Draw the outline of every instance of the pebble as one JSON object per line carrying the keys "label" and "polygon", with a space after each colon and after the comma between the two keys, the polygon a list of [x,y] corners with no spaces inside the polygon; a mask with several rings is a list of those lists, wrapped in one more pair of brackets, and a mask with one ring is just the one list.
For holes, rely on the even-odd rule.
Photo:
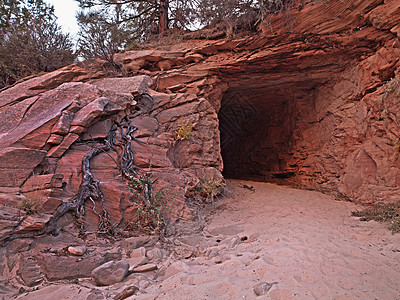
{"label": "pebble", "polygon": [[262,282],[253,286],[253,290],[256,295],[259,296],[266,295],[273,285],[273,283]]}
{"label": "pebble", "polygon": [[158,248],[154,248],[154,249],[148,251],[146,255],[149,260],[152,261],[159,261],[163,259],[163,257],[167,256],[167,252],[164,250]]}
{"label": "pebble", "polygon": [[212,249],[205,255],[210,259],[219,255],[219,253],[218,249],[214,248]]}
{"label": "pebble", "polygon": [[149,287],[150,283],[149,280],[144,279],[139,282],[139,287],[142,289],[147,289],[145,288]]}
{"label": "pebble", "polygon": [[235,248],[240,242],[241,241],[239,237],[237,236],[235,236],[231,238],[229,242],[229,247],[231,248]]}
{"label": "pebble", "polygon": [[68,246],[68,251],[71,255],[80,256],[84,255],[86,253],[87,249],[87,247],[85,246],[70,246],[69,248]]}
{"label": "pebble", "polygon": [[130,256],[132,258],[142,257],[146,256],[146,248],[142,247],[135,249],[131,251]]}

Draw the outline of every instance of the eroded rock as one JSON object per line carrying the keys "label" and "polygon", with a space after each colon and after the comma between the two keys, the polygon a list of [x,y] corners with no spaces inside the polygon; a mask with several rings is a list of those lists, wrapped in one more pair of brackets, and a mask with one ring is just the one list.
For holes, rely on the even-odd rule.
{"label": "eroded rock", "polygon": [[21,258],[19,266],[17,273],[25,283],[28,286],[35,286],[39,284],[43,281],[44,277],[41,272],[39,267],[35,260],[31,257],[26,257],[28,258]]}
{"label": "eroded rock", "polygon": [[130,267],[129,270],[132,271],[139,266],[141,266],[147,264],[149,261],[146,256],[140,256],[138,257],[128,258],[125,260],[129,263]]}
{"label": "eroded rock", "polygon": [[82,256],[82,258],[77,260],[77,258],[73,256],[57,256],[49,254],[44,254],[38,258],[39,263],[42,268],[43,272],[49,280],[74,279],[84,277],[89,277],[92,275],[92,271],[103,264],[107,261],[114,259],[119,259],[122,257],[116,253],[107,253],[107,252],[101,255],[97,253],[92,253],[89,255]]}
{"label": "eroded rock", "polygon": [[125,261],[120,261],[116,262],[114,261],[110,261],[93,270],[91,274],[97,285],[106,286],[111,285],[122,281],[128,273],[129,269],[129,264]]}

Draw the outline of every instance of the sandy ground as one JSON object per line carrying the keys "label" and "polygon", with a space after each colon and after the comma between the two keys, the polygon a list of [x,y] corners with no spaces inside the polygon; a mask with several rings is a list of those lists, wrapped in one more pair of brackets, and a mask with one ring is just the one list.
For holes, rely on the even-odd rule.
{"label": "sandy ground", "polygon": [[[217,202],[212,215],[208,217],[206,227],[203,234],[181,237],[176,242],[177,248],[193,250],[193,256],[183,259],[169,258],[159,266],[160,273],[152,278],[150,285],[142,287],[138,295],[132,296],[127,299],[284,299],[400,299],[400,234],[392,235],[385,224],[374,222],[361,222],[356,218],[351,216],[351,211],[360,208],[350,202],[337,201],[331,197],[317,192],[300,190],[264,183],[237,181],[229,180],[227,186],[228,192],[226,196]],[[90,300],[106,298],[95,296],[94,290],[95,286],[86,280],[77,285],[53,285],[36,292],[21,297],[18,299],[83,299]],[[128,277],[125,281],[104,290],[111,294],[133,284]],[[263,282],[265,295],[257,296],[253,287]],[[255,187],[255,191],[243,188],[244,184]]]}
{"label": "sandy ground", "polygon": [[[351,216],[351,211],[357,209],[356,205],[348,202],[338,201],[331,197],[317,192],[300,190],[265,183],[230,181],[228,185],[228,196],[218,203],[216,211],[211,217],[205,230],[208,234],[209,239],[213,237],[219,240],[230,236],[251,237],[250,241],[243,242],[232,248],[228,247],[220,251],[222,256],[230,259],[216,265],[214,257],[208,264],[200,257],[187,262],[190,267],[187,272],[175,275],[153,289],[155,293],[162,292],[157,299],[252,299],[256,298],[253,288],[257,283],[266,282],[273,285],[267,294],[257,299],[400,299],[400,234],[392,235],[385,224],[374,222],[361,222],[356,218]],[[255,187],[255,192],[239,187],[245,184]],[[221,244],[217,249],[225,248]],[[256,240],[251,241],[256,236]]]}

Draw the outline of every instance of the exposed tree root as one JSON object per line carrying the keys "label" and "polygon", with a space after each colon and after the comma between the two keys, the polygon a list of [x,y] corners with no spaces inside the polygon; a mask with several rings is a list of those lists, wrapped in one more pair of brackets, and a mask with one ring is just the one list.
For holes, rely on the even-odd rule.
{"label": "exposed tree root", "polygon": [[30,238],[42,235],[49,234],[58,235],[60,229],[57,227],[57,221],[68,212],[72,212],[79,219],[85,215],[85,202],[89,199],[93,202],[97,200],[101,202],[102,212],[100,213],[96,213],[99,217],[99,232],[104,232],[112,235],[112,227],[109,218],[109,213],[104,207],[104,196],[99,186],[99,181],[95,179],[90,169],[90,160],[95,156],[99,154],[110,150],[114,142],[116,127],[114,126],[111,130],[106,140],[106,144],[93,149],[82,158],[82,168],[83,178],[77,195],[71,199],[71,202],[65,202],[57,208],[50,219],[41,230],[20,233],[15,230],[4,237],[0,238],[0,245],[3,245],[15,239],[22,238]]}
{"label": "exposed tree root", "polygon": [[[132,139],[139,143],[142,143],[133,137],[133,133],[139,128],[132,126],[128,126],[125,132],[121,126],[121,135],[123,142],[121,146],[122,147],[121,164],[120,166],[123,177],[127,180],[129,185],[129,183],[136,182],[141,189],[136,192],[141,193],[140,197],[144,204],[148,210],[154,209],[155,210],[158,208],[154,206],[157,204],[153,203],[155,198],[154,194],[154,190],[153,186],[156,181],[150,181],[150,175],[142,169],[136,166],[134,162],[134,157],[131,145]],[[155,228],[159,228],[158,230],[160,234],[164,234],[167,226],[167,218],[161,210],[160,215],[164,227],[160,228],[159,227],[159,221],[154,217],[150,218],[154,229]],[[145,176],[145,180],[140,181],[140,176],[139,171]],[[164,232],[160,230],[164,228]]]}
{"label": "exposed tree root", "polygon": [[[18,226],[11,232],[0,238],[0,247],[13,240],[21,238],[30,238],[48,234],[58,235],[60,229],[57,225],[57,221],[67,213],[72,212],[77,219],[83,219],[85,214],[85,204],[88,199],[93,203],[93,211],[99,218],[99,225],[97,233],[101,233],[113,236],[115,227],[111,224],[109,212],[104,208],[104,196],[100,188],[100,181],[95,178],[92,173],[90,167],[90,160],[94,157],[101,153],[105,153],[111,150],[115,151],[119,158],[119,168],[126,181],[137,181],[139,177],[139,170],[149,178],[148,174],[143,170],[134,164],[134,157],[131,145],[132,140],[141,143],[133,137],[133,133],[139,128],[127,124],[126,126],[114,125],[110,131],[106,139],[104,144],[93,149],[82,158],[82,181],[78,191],[77,195],[72,198],[70,202],[65,202],[57,208],[50,219],[41,230],[26,232],[17,232]],[[154,199],[153,190],[153,186],[154,182],[148,181],[143,187],[142,194],[145,206],[149,208],[153,207],[152,199]],[[120,156],[115,146],[115,141],[116,131],[119,126],[121,133],[122,141],[119,145],[122,149],[122,153]],[[96,202],[101,204],[101,212],[96,211]],[[83,223],[81,226],[81,233],[84,234]],[[166,218],[162,216],[166,223]],[[155,224],[157,220],[153,220]]]}

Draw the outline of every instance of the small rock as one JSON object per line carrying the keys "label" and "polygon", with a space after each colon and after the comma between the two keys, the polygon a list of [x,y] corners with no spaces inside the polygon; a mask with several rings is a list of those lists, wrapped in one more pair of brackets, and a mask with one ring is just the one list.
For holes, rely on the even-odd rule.
{"label": "small rock", "polygon": [[139,288],[133,285],[126,288],[115,296],[113,299],[116,300],[122,300],[127,298],[133,295],[138,289]]}
{"label": "small rock", "polygon": [[155,264],[147,264],[145,265],[139,266],[133,269],[133,272],[147,272],[152,271],[157,269],[157,265]]}
{"label": "small rock", "polygon": [[141,280],[139,283],[139,287],[143,290],[147,288],[150,284],[150,281],[145,279]]}
{"label": "small rock", "polygon": [[128,238],[122,241],[120,246],[126,249],[136,249],[145,246],[152,246],[157,243],[158,239],[156,236],[141,236],[137,237],[134,237]]}
{"label": "small rock", "polygon": [[233,248],[240,243],[240,238],[237,236],[232,236],[234,237],[230,237],[226,238],[220,242],[220,245],[227,245],[229,248]]}
{"label": "small rock", "polygon": [[256,241],[259,236],[259,234],[258,233],[254,233],[250,235],[246,241],[246,243],[250,243]]}
{"label": "small rock", "polygon": [[164,280],[177,274],[189,271],[189,266],[183,262],[181,261],[176,261],[166,268],[166,271],[163,277]]}
{"label": "small rock", "polygon": [[87,250],[87,247],[85,246],[72,246],[68,247],[68,252],[73,255],[77,256],[81,256],[85,254]]}
{"label": "small rock", "polygon": [[165,250],[157,248],[155,248],[153,249],[148,251],[146,255],[147,257],[150,261],[158,261],[162,260],[163,257],[167,255],[167,252]]}
{"label": "small rock", "polygon": [[102,291],[94,289],[87,295],[86,300],[102,300],[106,299],[102,292]]}
{"label": "small rock", "polygon": [[210,259],[219,255],[219,253],[218,249],[214,248],[212,249],[205,255]]}
{"label": "small rock", "polygon": [[97,285],[101,285],[105,286],[114,284],[120,282],[124,279],[127,274],[129,270],[129,264],[125,261],[120,261],[116,262],[114,261],[110,261],[98,267],[92,271],[92,275]]}
{"label": "small rock", "polygon": [[149,261],[146,256],[141,256],[143,257],[137,257],[126,259],[130,266],[130,271],[139,266],[147,264]]}
{"label": "small rock", "polygon": [[140,247],[140,248],[135,249],[131,251],[130,256],[132,258],[142,257],[146,256],[146,249],[144,247]]}
{"label": "small rock", "polygon": [[229,247],[231,248],[235,248],[240,242],[241,241],[239,237],[237,236],[235,236],[231,238],[229,242]]}
{"label": "small rock", "polygon": [[230,256],[225,254],[221,255],[219,255],[215,258],[214,262],[216,263],[214,264],[219,264],[224,262],[230,259]]}
{"label": "small rock", "polygon": [[253,286],[253,290],[256,295],[259,296],[266,295],[268,292],[272,287],[274,283],[261,282]]}

